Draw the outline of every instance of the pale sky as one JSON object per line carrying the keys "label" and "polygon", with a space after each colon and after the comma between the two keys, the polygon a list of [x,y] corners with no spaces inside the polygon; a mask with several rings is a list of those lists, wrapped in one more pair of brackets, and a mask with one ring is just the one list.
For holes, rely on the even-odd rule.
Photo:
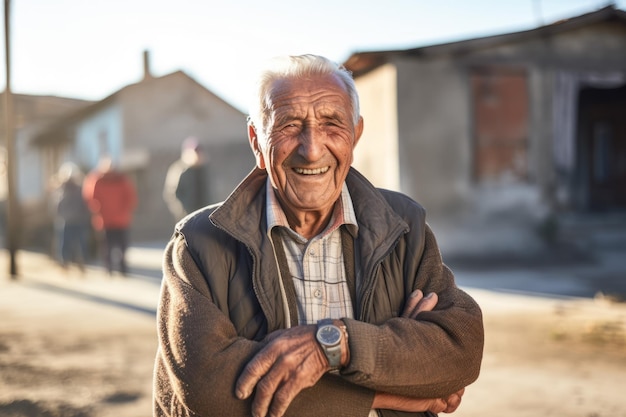
{"label": "pale sky", "polygon": [[[143,70],[143,50],[150,50],[153,76],[161,76],[181,69],[207,88],[242,111],[246,111],[252,80],[261,62],[276,55],[311,53],[323,55],[342,63],[354,52],[394,49],[403,49],[530,29],[562,19],[593,11],[612,2],[604,0],[320,0],[304,2],[283,0],[11,0],[11,85],[13,93],[54,95],[93,100],[100,100],[129,84],[139,81]],[[6,86],[4,26],[1,35],[0,91]],[[613,2],[621,9],[626,9],[626,0]]]}

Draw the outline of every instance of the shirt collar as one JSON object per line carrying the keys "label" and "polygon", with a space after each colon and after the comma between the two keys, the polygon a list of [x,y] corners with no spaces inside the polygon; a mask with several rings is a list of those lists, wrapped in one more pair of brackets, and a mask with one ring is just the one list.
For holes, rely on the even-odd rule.
{"label": "shirt collar", "polygon": [[[320,236],[324,236],[330,233],[345,224],[352,235],[356,237],[358,229],[358,225],[351,197],[345,181],[342,186],[342,191],[340,197],[333,210],[331,220]],[[268,177],[266,184],[266,193],[267,197],[266,204],[267,220],[268,228],[267,233],[271,238],[271,230],[275,227],[284,227],[295,236],[302,238],[299,234],[292,230],[288,223],[285,213],[279,203],[274,190]]]}

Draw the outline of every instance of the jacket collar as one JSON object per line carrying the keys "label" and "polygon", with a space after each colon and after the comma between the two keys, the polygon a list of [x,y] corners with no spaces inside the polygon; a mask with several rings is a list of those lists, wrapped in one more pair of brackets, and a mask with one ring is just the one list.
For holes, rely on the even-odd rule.
{"label": "jacket collar", "polygon": [[[359,235],[363,253],[375,254],[381,251],[387,251],[400,235],[409,229],[405,221],[399,216],[395,212],[382,195],[366,178],[355,169],[351,168],[346,179],[346,183],[350,193],[359,226]],[[248,175],[222,204],[209,216],[213,223],[250,247],[258,247],[266,233],[267,227],[265,211],[266,197],[265,185],[268,174],[263,170],[255,168]]]}

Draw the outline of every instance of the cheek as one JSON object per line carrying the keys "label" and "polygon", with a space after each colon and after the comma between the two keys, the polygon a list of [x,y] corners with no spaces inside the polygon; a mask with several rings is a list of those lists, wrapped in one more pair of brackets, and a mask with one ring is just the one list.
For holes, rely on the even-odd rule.
{"label": "cheek", "polygon": [[285,157],[280,151],[279,149],[274,148],[270,148],[263,154],[264,158],[265,167],[269,174],[273,177],[274,182],[283,176],[283,164]]}
{"label": "cheek", "polygon": [[280,146],[282,142],[274,140],[276,138],[272,138],[260,148],[259,156],[258,159],[262,165],[262,169],[268,169],[272,171],[275,171],[280,168],[280,166],[286,157],[287,153],[284,146]]}
{"label": "cheek", "polygon": [[340,160],[340,163],[351,165],[353,158],[354,145],[354,141],[349,140],[345,139],[340,139],[342,140],[338,142],[334,142],[338,145],[331,151],[335,154],[336,158]]}
{"label": "cheek", "polygon": [[266,153],[267,158],[266,163],[270,164],[277,169],[281,169],[281,167],[290,156],[295,150],[292,142],[284,141],[278,141],[273,143]]}

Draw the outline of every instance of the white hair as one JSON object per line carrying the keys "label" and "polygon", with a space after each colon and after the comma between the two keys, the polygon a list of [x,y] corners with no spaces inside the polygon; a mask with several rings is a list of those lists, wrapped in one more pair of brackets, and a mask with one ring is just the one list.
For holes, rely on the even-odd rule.
{"label": "white hair", "polygon": [[267,124],[270,116],[269,97],[271,87],[276,80],[283,79],[292,79],[307,78],[311,76],[335,75],[342,81],[349,96],[352,107],[353,123],[357,125],[360,115],[359,98],[352,74],[344,67],[322,56],[308,54],[296,56],[284,56],[273,58],[268,65],[260,74],[258,78],[256,91],[251,104],[248,121],[261,131],[257,132],[266,135]]}

